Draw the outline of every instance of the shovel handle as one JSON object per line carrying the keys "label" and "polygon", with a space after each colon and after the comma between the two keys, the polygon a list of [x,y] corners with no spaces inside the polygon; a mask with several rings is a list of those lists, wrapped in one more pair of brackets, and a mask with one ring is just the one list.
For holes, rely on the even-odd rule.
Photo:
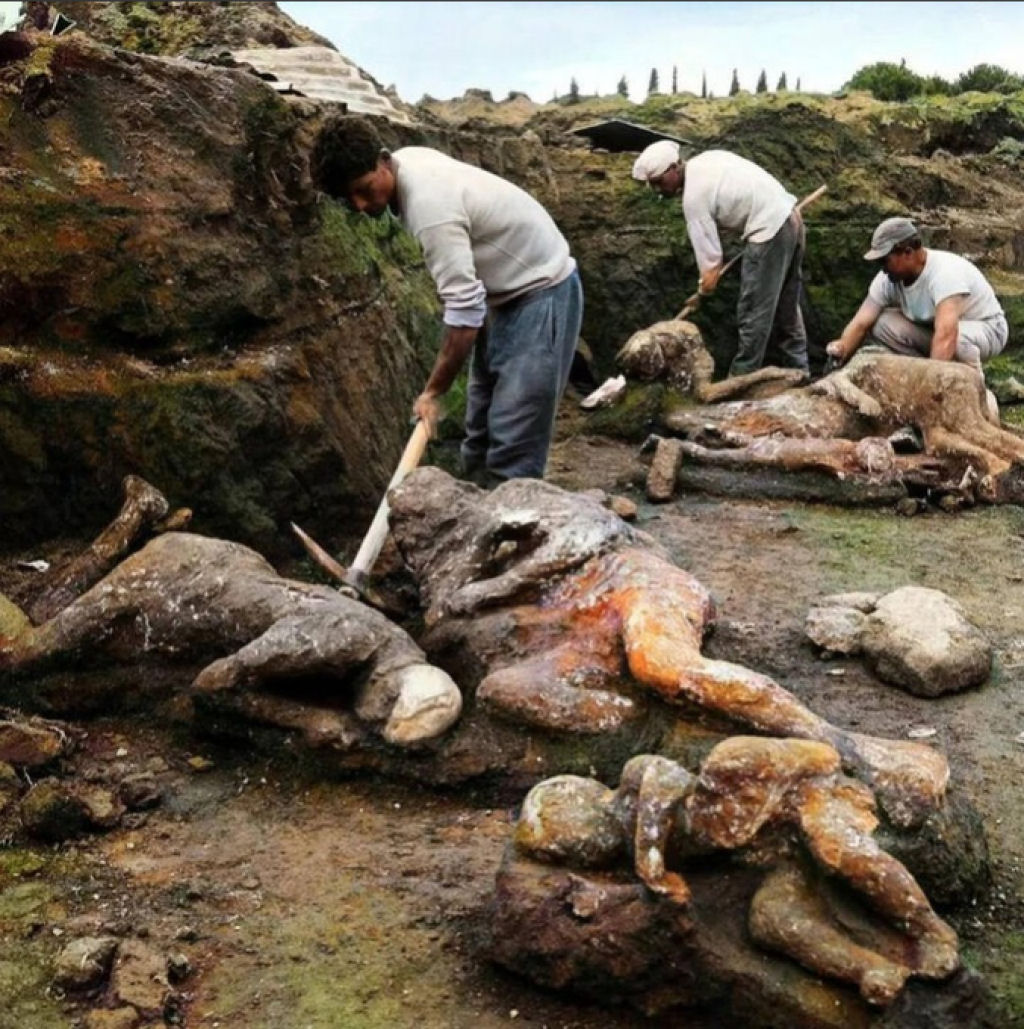
{"label": "shovel handle", "polygon": [[[695,312],[699,306],[702,295],[698,292],[688,297],[684,306],[676,316],[676,320],[685,320]],[[794,210],[802,212],[804,208],[813,203],[827,192],[827,185],[823,184],[796,204]],[[742,256],[742,251],[732,257],[722,268],[720,276],[725,274]]]}
{"label": "shovel handle", "polygon": [[813,203],[827,192],[827,185],[823,184],[811,193],[804,197],[795,207],[796,210],[801,211],[806,207]]}
{"label": "shovel handle", "polygon": [[[684,320],[696,311],[699,305],[703,295],[698,291],[687,298],[684,306],[676,316],[676,320]],[[725,274],[742,256],[742,251],[733,256],[722,268],[720,276]]]}
{"label": "shovel handle", "polygon": [[421,420],[417,422],[375,514],[372,522],[346,575],[358,581],[368,575],[381,551],[388,532],[388,520],[389,508],[387,498],[387,493],[401,483],[408,474],[417,467],[425,451],[429,437],[426,423]]}

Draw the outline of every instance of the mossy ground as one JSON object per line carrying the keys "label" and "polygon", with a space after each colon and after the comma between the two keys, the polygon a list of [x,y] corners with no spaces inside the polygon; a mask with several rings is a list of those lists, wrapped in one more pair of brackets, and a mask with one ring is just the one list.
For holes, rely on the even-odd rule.
{"label": "mossy ground", "polygon": [[4,998],[0,1012],[0,1029],[67,1029],[71,1022],[59,997],[51,988],[52,962],[65,941],[52,932],[52,927],[64,921],[78,906],[81,896],[96,885],[91,859],[51,850],[0,846],[0,997]]}

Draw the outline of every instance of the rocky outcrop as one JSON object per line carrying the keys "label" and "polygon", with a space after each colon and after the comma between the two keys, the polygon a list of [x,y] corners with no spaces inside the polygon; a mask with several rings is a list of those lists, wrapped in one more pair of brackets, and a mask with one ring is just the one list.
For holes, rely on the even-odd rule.
{"label": "rocky outcrop", "polygon": [[152,2],[89,2],[85,0],[63,0],[50,6],[75,22],[79,29],[103,44],[136,52],[164,56],[195,55],[212,50],[249,47],[282,48],[301,46],[330,46],[329,41],[293,21],[273,2]]}
{"label": "rocky outcrop", "polygon": [[333,539],[357,532],[377,501],[404,440],[409,404],[424,375],[436,334],[434,290],[413,244],[392,225],[351,216],[334,203],[319,203],[309,184],[305,154],[318,121],[309,107],[291,106],[252,74],[109,50],[74,31],[58,38],[29,36],[25,55],[7,64],[0,100],[4,162],[0,198],[10,230],[0,241],[0,509],[8,546],[100,524],[115,484],[127,471],[146,473],[172,496],[189,496],[198,525],[281,551],[290,517]]}

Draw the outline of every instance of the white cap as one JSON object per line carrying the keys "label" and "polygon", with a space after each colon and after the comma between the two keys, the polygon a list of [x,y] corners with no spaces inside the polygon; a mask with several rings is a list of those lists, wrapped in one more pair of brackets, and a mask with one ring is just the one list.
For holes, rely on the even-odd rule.
{"label": "white cap", "polygon": [[643,182],[647,182],[663,174],[672,165],[680,161],[679,144],[669,140],[660,140],[645,148],[633,165],[632,174],[633,178]]}

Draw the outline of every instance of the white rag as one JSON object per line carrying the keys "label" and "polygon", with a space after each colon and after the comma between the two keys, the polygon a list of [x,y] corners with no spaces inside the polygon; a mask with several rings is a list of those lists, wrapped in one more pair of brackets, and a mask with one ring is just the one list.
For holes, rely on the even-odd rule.
{"label": "white rag", "polygon": [[669,167],[680,160],[679,145],[671,140],[660,140],[645,148],[633,165],[632,175],[634,179],[645,182],[664,174]]}

